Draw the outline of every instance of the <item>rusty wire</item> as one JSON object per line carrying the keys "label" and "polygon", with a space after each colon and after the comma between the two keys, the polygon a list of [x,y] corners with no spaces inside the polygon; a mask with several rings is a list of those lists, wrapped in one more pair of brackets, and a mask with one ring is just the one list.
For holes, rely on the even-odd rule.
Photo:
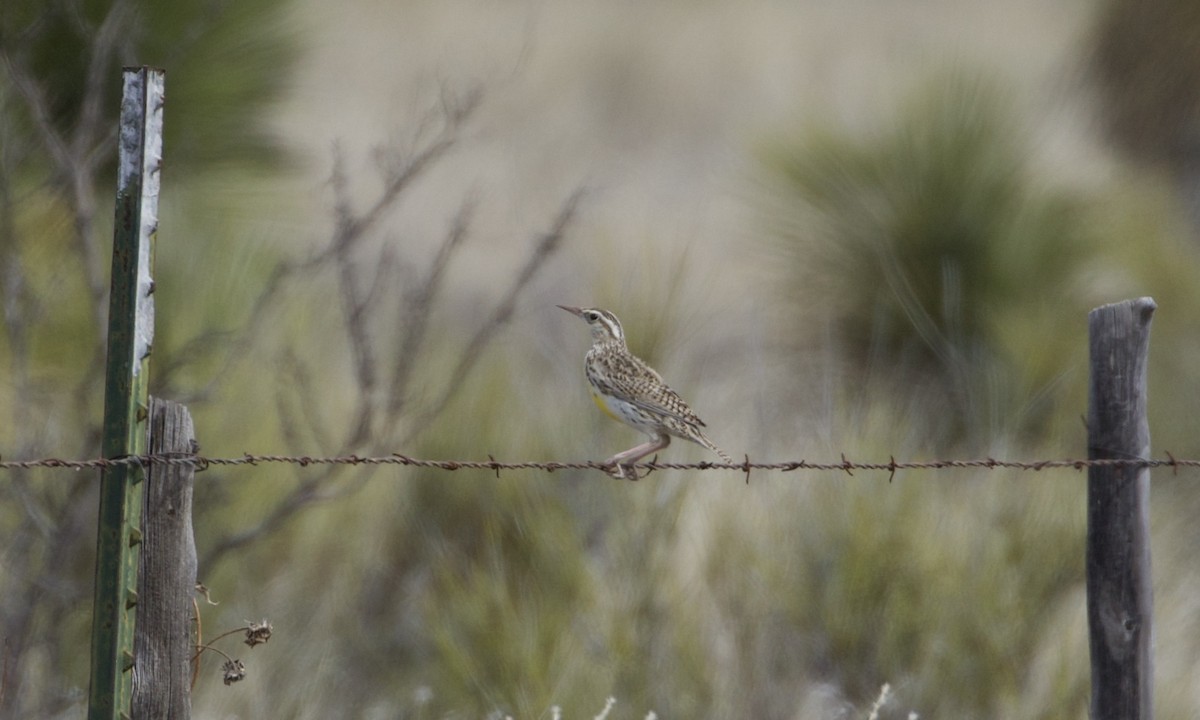
{"label": "rusty wire", "polygon": [[[608,473],[612,466],[596,461],[543,462],[537,461],[503,462],[490,457],[486,460],[437,460],[414,458],[399,453],[375,457],[354,455],[332,456],[296,456],[265,454],[245,454],[235,457],[207,457],[187,452],[78,460],[50,458],[18,461],[0,460],[0,470],[46,468],[69,469],[77,471],[136,465],[188,465],[201,471],[214,466],[254,466],[267,464],[320,465],[392,465],[452,471],[465,470],[489,470],[499,477],[501,470],[539,470],[551,473],[560,470],[597,470]],[[754,462],[746,455],[741,463],[710,462],[686,463],[661,462],[637,463],[634,468],[648,472],[659,470],[729,470],[749,474],[751,470],[786,472],[800,471],[841,472],[851,475],[856,471],[888,472],[890,477],[900,470],[991,469],[1009,469],[1035,472],[1054,469],[1073,469],[1077,471],[1092,467],[1143,468],[1170,467],[1176,474],[1179,468],[1200,467],[1200,459],[1179,459],[1166,452],[1167,459],[1061,459],[1021,461],[986,458],[955,460],[898,461],[893,457],[884,462],[860,462],[849,460],[844,454],[838,462],[812,462],[805,460],[778,462]]]}

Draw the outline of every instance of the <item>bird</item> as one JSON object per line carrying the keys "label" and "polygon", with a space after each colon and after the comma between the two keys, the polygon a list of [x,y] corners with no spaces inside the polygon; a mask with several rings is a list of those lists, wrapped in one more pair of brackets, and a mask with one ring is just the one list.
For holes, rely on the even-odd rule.
{"label": "bird", "polygon": [[[582,319],[589,327],[594,343],[585,356],[585,372],[594,402],[606,415],[648,435],[651,440],[610,457],[603,464],[611,467],[616,478],[626,478],[626,468],[639,460],[668,446],[672,436],[696,443],[715,453],[728,464],[735,461],[707,437],[702,430],[706,425],[682,398],[664,382],[660,374],[629,351],[621,323],[613,313],[603,309],[557,305],[562,309]],[[635,470],[629,479],[637,480]]]}

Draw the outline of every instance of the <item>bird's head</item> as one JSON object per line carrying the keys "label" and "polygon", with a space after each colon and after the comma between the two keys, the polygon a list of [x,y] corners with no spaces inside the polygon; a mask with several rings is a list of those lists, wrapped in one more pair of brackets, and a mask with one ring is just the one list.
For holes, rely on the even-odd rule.
{"label": "bird's head", "polygon": [[588,325],[594,341],[598,343],[605,342],[618,342],[624,344],[625,339],[622,327],[617,317],[611,312],[598,308],[584,308],[558,305],[558,307],[579,317]]}

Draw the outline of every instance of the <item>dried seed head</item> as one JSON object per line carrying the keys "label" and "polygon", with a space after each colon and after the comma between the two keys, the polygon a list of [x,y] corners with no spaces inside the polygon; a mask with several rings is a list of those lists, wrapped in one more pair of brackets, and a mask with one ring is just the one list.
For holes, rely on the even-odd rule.
{"label": "dried seed head", "polygon": [[224,684],[229,685],[235,682],[239,682],[245,678],[246,672],[244,664],[239,659],[233,659],[225,662],[223,666]]}
{"label": "dried seed head", "polygon": [[264,618],[260,623],[256,623],[250,622],[246,630],[246,637],[244,641],[249,647],[253,647],[259,644],[265,644],[271,638],[272,630],[271,624]]}

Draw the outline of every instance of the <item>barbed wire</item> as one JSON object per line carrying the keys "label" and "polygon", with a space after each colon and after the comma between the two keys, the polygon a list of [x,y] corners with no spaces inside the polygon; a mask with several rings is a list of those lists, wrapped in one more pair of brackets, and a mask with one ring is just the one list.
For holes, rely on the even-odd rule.
{"label": "barbed wire", "polygon": [[[51,468],[76,470],[109,469],[124,466],[176,465],[194,467],[198,472],[213,467],[235,467],[271,464],[290,464],[305,467],[312,465],[391,465],[452,471],[465,470],[488,470],[499,476],[501,471],[538,470],[552,473],[561,470],[596,470],[609,473],[613,465],[595,461],[499,461],[489,455],[487,460],[437,460],[416,458],[397,453],[385,456],[298,456],[249,453],[234,457],[207,457],[191,453],[166,453],[78,460],[52,458],[12,461],[0,460],[0,470]],[[783,472],[808,471],[853,473],[857,471],[888,472],[891,477],[899,470],[1006,469],[1036,472],[1057,469],[1083,470],[1091,467],[1144,468],[1170,467],[1175,474],[1179,468],[1200,468],[1200,459],[1178,459],[1168,452],[1165,459],[1122,458],[1096,459],[1052,459],[1023,461],[986,458],[955,460],[898,461],[892,456],[885,462],[861,462],[850,460],[843,454],[838,462],[812,462],[805,460],[777,462],[757,462],[744,455],[744,462],[736,463],[702,461],[693,463],[659,462],[638,463],[631,466],[648,474],[657,470],[736,471],[749,475],[752,470]]]}

